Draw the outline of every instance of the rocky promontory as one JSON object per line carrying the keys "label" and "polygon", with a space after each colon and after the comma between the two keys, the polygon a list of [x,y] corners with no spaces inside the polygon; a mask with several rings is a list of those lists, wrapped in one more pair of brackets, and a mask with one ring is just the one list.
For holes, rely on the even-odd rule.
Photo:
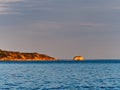
{"label": "rocky promontory", "polygon": [[17,52],[11,51],[1,50],[0,48],[0,61],[37,61],[50,60],[57,60],[53,57],[51,57],[49,56],[44,54],[40,54],[35,52],[36,53],[31,53]]}

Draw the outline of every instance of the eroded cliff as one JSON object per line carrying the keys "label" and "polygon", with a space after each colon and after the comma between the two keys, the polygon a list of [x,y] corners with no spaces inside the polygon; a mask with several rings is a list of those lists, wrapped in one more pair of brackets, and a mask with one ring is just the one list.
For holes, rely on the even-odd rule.
{"label": "eroded cliff", "polygon": [[21,60],[25,61],[29,61],[27,60],[31,61],[44,60],[57,60],[53,57],[51,57],[49,56],[44,54],[40,54],[35,52],[36,53],[27,53],[19,52],[9,51],[1,50],[0,48],[0,61],[8,60],[13,61],[11,60],[16,61],[23,61]]}

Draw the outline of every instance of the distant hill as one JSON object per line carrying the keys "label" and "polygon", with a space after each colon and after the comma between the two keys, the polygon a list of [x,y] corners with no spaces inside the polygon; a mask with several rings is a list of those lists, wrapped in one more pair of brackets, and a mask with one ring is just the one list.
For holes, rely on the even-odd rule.
{"label": "distant hill", "polygon": [[53,57],[51,57],[49,56],[44,54],[40,54],[35,52],[36,53],[27,53],[19,52],[9,51],[1,50],[0,48],[0,61],[36,61],[40,60],[38,61],[42,60],[40,61],[47,60],[57,60]]}

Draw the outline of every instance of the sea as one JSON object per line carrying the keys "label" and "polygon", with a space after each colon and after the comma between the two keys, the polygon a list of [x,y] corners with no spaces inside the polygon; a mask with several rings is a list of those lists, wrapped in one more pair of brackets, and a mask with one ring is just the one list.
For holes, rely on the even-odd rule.
{"label": "sea", "polygon": [[27,61],[21,62],[10,62],[8,61],[0,62],[0,90],[120,90],[120,60],[113,60],[110,59],[106,60],[91,60],[77,61],[69,60],[49,61],[35,61],[31,62]]}

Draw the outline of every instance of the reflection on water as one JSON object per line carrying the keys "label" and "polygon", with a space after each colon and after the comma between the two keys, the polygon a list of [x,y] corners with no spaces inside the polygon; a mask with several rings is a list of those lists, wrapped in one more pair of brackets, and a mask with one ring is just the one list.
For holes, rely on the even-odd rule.
{"label": "reflection on water", "polygon": [[120,90],[120,63],[116,64],[116,63],[77,63],[60,63],[62,64],[56,63],[43,63],[45,64],[40,63],[38,64],[34,63],[32,64],[28,63],[24,64],[15,63],[7,64],[9,63],[4,64],[0,63],[0,90],[97,90]]}

